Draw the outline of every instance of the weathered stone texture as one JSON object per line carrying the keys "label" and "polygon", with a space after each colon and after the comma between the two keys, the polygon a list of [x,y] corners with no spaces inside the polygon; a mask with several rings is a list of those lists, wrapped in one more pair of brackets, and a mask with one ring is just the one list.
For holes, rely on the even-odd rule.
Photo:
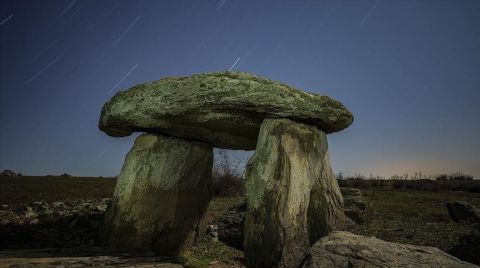
{"label": "weathered stone texture", "polygon": [[478,267],[474,265],[460,260],[434,247],[417,246],[383,241],[374,237],[367,237],[346,232],[336,231],[327,236],[322,238],[311,248],[310,253],[303,265],[304,268],[319,268],[342,267],[349,268],[362,267],[466,267]]}
{"label": "weathered stone texture", "polygon": [[336,181],[332,173],[328,156],[326,135],[315,127],[293,122],[286,119],[266,119],[262,125],[255,153],[248,163],[246,173],[247,205],[247,213],[245,223],[245,252],[247,267],[297,267],[308,253],[310,246],[321,237],[343,224],[344,216],[341,208],[342,198]]}
{"label": "weathered stone texture", "polygon": [[212,196],[211,177],[213,157],[212,147],[204,143],[190,141],[153,134],[145,134],[138,137],[127,156],[118,179],[111,207],[107,211],[105,224],[102,230],[102,238],[103,242],[117,248],[133,250],[140,250],[149,249],[158,251],[164,254],[175,255],[187,241],[191,240],[202,216]]}
{"label": "weathered stone texture", "polygon": [[155,133],[161,133],[171,136],[203,141],[220,148],[251,150],[255,148],[260,125],[265,118],[286,118],[316,126],[328,133],[339,131],[349,126],[353,121],[353,116],[341,103],[326,96],[304,92],[279,82],[240,72],[222,72],[218,73],[199,74],[188,77],[174,78],[165,78],[160,80],[138,85],[128,90],[117,93],[111,100],[104,105],[99,122],[99,128],[111,136],[127,136],[136,131]]}

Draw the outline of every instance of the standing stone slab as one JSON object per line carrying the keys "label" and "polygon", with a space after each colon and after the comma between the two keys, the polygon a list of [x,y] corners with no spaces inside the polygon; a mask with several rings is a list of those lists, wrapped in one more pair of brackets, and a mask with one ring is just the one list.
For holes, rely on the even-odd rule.
{"label": "standing stone slab", "polygon": [[153,134],[145,134],[138,137],[126,158],[117,182],[112,205],[106,213],[105,224],[102,229],[102,242],[119,249],[136,250],[151,249],[167,255],[175,255],[190,238],[194,235],[200,220],[212,196],[211,174],[213,161],[213,148],[205,143],[190,141]]}
{"label": "standing stone slab", "polygon": [[248,163],[246,173],[247,203],[247,212],[245,226],[245,237],[244,244],[247,267],[298,267],[308,253],[310,246],[327,233],[343,224],[344,218],[342,210],[342,197],[331,169],[328,156],[326,134],[314,127],[284,119],[267,119],[262,124],[255,153]]}

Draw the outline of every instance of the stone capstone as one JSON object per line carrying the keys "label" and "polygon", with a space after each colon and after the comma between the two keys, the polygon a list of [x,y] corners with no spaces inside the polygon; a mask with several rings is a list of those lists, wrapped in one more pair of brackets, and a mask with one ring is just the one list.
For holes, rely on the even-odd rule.
{"label": "stone capstone", "polygon": [[267,119],[262,124],[255,153],[249,161],[246,168],[247,209],[244,230],[244,244],[247,267],[297,267],[308,253],[310,246],[320,238],[344,224],[344,215],[342,211],[342,196],[330,166],[326,134],[315,127],[293,122],[286,119]]}
{"label": "stone capstone", "polygon": [[318,268],[343,267],[347,268],[364,267],[465,267],[477,267],[477,266],[460,260],[434,247],[417,246],[413,245],[388,242],[372,237],[367,237],[346,232],[340,231],[336,231],[322,238],[311,247],[310,252],[303,265],[304,268]]}
{"label": "stone capstone", "polygon": [[213,151],[211,145],[204,143],[180,139],[153,134],[143,134],[137,138],[126,158],[118,179],[112,203],[106,213],[104,226],[101,231],[101,242],[116,248],[130,250],[153,250],[166,255],[175,255],[190,241],[194,240],[201,219],[212,196],[212,188],[211,177],[213,158]]}
{"label": "stone capstone", "polygon": [[118,137],[127,136],[136,131],[165,134],[171,136],[206,142],[220,148],[251,150],[255,148],[261,123],[267,118],[285,118],[315,126],[327,133],[337,132],[349,126],[353,121],[353,116],[341,103],[326,96],[300,91],[283,83],[240,72],[221,72],[217,73],[198,74],[188,77],[174,77],[137,85],[128,90],[117,93],[111,100],[103,106],[99,123],[99,128],[110,136]]}

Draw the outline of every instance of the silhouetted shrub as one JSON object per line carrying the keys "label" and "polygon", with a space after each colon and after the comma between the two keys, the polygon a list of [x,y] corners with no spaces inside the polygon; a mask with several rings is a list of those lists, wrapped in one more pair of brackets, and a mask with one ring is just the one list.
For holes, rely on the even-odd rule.
{"label": "silhouetted shrub", "polygon": [[469,175],[464,174],[460,172],[456,172],[451,174],[449,179],[452,180],[469,180],[467,181],[473,180],[473,177]]}
{"label": "silhouetted shrub", "polygon": [[374,178],[376,179],[367,179],[359,174],[352,177],[344,177],[344,179],[338,181],[340,187],[363,188],[383,188],[387,189],[429,191],[457,191],[480,192],[480,180],[473,179],[473,177],[459,172],[448,175],[444,174],[436,176],[428,176],[424,175],[420,172],[417,172],[410,178],[407,173],[402,176],[394,175],[389,180]]}
{"label": "silhouetted shrub", "polygon": [[219,160],[215,163],[212,175],[213,187],[214,196],[245,196],[245,185],[243,175],[239,168],[240,164],[239,162],[233,163],[226,154],[220,152],[219,156]]}
{"label": "silhouetted shrub", "polygon": [[447,175],[446,174],[442,174],[436,177],[437,182],[438,181],[447,181],[449,179]]}
{"label": "silhouetted shrub", "polygon": [[480,193],[480,185],[477,185],[473,186],[469,189],[468,188],[468,192],[476,193]]}

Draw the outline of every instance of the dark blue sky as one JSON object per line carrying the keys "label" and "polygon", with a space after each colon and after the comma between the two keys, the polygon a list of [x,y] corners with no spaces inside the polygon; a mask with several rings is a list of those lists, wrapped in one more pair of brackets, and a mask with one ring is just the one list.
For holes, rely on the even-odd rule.
{"label": "dark blue sky", "polygon": [[[0,58],[0,169],[13,169],[28,174],[56,174],[66,172],[77,175],[117,175],[134,138],[112,138],[99,131],[97,125],[100,108],[116,91],[144,82],[168,76],[186,76],[194,73],[227,70],[245,71],[281,81],[303,90],[326,94],[344,103],[355,115],[355,124],[342,132],[329,135],[331,159],[336,172],[388,175],[421,171],[428,174],[462,171],[480,178],[480,0],[444,0],[260,1],[230,0],[208,1],[81,1],[9,1],[1,0],[0,19],[1,51]],[[249,154],[235,153],[243,159]]]}

